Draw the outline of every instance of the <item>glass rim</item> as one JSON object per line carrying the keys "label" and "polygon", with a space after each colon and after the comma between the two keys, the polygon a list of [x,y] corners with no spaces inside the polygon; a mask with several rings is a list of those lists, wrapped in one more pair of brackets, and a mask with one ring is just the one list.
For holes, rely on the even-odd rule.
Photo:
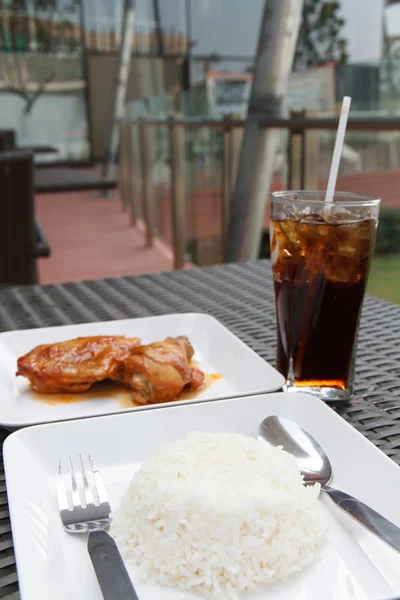
{"label": "glass rim", "polygon": [[[321,190],[285,190],[283,191],[272,192],[270,195],[271,200],[279,202],[295,202],[314,205],[319,204],[317,205],[325,204],[330,206],[336,202],[325,202],[325,191]],[[380,204],[381,199],[375,196],[364,195],[351,192],[345,192],[339,191],[334,193],[333,198],[342,198],[347,199],[340,203],[340,206],[376,206]],[[287,196],[297,194],[304,196],[299,198],[290,198]],[[322,196],[320,200],[311,198],[318,195]]]}

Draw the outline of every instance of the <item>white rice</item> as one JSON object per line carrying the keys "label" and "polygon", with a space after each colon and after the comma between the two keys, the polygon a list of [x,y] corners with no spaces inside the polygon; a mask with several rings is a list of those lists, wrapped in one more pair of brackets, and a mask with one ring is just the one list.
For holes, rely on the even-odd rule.
{"label": "white rice", "polygon": [[208,598],[223,599],[236,599],[242,591],[257,591],[261,586],[286,579],[315,561],[316,549],[325,536],[326,528],[318,505],[319,485],[305,487],[294,458],[279,448],[272,448],[251,438],[232,433],[212,434],[195,432],[176,442],[164,446],[145,462],[134,477],[115,514],[111,530],[127,563],[138,565],[138,574],[141,579],[183,589],[196,589]]}

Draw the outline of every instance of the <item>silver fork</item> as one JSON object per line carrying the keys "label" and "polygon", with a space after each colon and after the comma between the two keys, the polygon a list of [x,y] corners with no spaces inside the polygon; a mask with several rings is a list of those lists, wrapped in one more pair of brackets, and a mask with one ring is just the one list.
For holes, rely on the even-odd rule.
{"label": "silver fork", "polygon": [[93,480],[93,493],[85,469],[82,455],[77,456],[82,483],[78,485],[72,458],[68,458],[68,468],[66,474],[63,470],[61,460],[58,461],[57,474],[57,490],[59,510],[64,529],[69,533],[88,533],[88,550],[103,596],[105,600],[138,600],[138,598],[118,549],[114,540],[107,532],[111,522],[111,510],[104,485],[92,456],[87,456]]}

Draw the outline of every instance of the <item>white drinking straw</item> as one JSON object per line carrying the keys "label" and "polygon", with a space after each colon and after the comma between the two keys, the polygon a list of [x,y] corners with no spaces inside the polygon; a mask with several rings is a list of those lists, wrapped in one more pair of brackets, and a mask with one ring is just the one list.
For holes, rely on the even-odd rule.
{"label": "white drinking straw", "polygon": [[332,202],[335,190],[339,167],[340,160],[343,148],[345,134],[351,101],[351,97],[345,96],[343,99],[340,116],[337,132],[333,155],[330,170],[327,188],[326,191],[325,202]]}

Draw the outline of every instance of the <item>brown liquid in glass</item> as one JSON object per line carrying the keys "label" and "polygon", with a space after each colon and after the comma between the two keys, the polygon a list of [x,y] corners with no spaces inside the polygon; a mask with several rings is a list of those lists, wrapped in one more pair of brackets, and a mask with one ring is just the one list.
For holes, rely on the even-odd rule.
{"label": "brown liquid in glass", "polygon": [[295,386],[314,387],[318,386],[344,389],[348,388],[353,351],[362,303],[365,290],[376,225],[374,220],[336,224],[329,224],[311,216],[306,222],[292,221],[272,221],[273,236],[271,245],[276,302],[278,340],[277,369],[287,378],[291,370]]}

